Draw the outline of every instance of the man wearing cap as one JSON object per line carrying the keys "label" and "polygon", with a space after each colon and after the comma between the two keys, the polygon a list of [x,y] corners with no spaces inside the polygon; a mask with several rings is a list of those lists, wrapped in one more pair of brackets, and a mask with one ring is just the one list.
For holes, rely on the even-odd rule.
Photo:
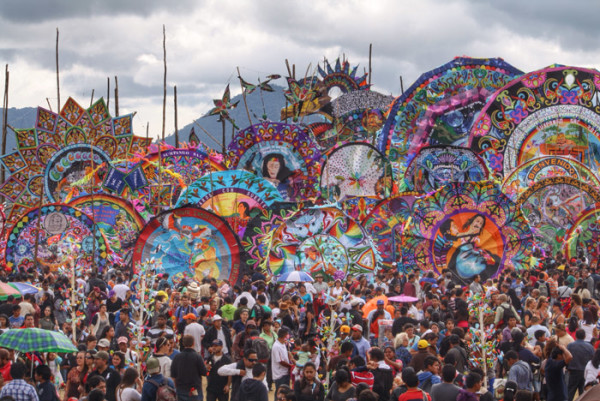
{"label": "man wearing cap", "polygon": [[430,345],[428,341],[423,339],[419,340],[417,345],[418,351],[416,354],[414,354],[409,365],[409,366],[414,368],[415,372],[418,372],[423,370],[425,366],[424,363],[425,359],[429,356],[432,355],[429,351],[429,347]]}
{"label": "man wearing cap", "polygon": [[229,393],[232,380],[231,376],[223,376],[218,373],[218,371],[221,367],[231,363],[231,359],[223,353],[223,342],[219,339],[214,339],[207,348],[211,356],[206,361],[207,368],[209,372],[207,379],[207,394],[206,401],[213,401],[217,400],[222,401],[227,401],[229,397]]}
{"label": "man wearing cap", "polygon": [[197,316],[193,313],[188,313],[183,317],[186,322],[186,324],[183,335],[191,335],[194,339],[194,348],[196,352],[200,353],[201,351],[202,339],[205,334],[205,330],[203,326],[197,322]]}
{"label": "man wearing cap", "polygon": [[368,315],[368,319],[369,325],[371,324],[376,312],[378,311],[383,313],[384,315],[384,319],[392,319],[392,317],[390,313],[386,310],[385,309],[385,304],[384,300],[380,299],[378,299],[376,305],[376,309],[372,310]]}
{"label": "man wearing cap", "polygon": [[366,360],[366,356],[367,352],[370,347],[369,343],[363,336],[363,330],[362,326],[358,325],[354,325],[351,329],[351,333],[352,343],[355,345],[357,354],[359,356]]}
{"label": "man wearing cap", "polygon": [[364,326],[363,313],[361,308],[365,301],[360,298],[356,297],[351,301],[351,309],[348,314],[352,317],[352,322],[347,322],[351,325],[357,325]]}
{"label": "man wearing cap", "polygon": [[144,382],[142,389],[141,401],[156,401],[158,389],[163,383],[175,389],[175,385],[171,379],[164,377],[161,371],[160,364],[157,358],[151,357],[146,361],[146,368],[148,376]]}
{"label": "man wearing cap", "polygon": [[98,351],[94,356],[94,360],[95,370],[90,373],[89,377],[96,375],[103,377],[106,381],[106,399],[109,401],[116,401],[116,387],[120,384],[121,380],[121,376],[114,369],[109,366],[109,354],[105,351]]}
{"label": "man wearing cap", "polygon": [[97,343],[97,347],[96,347],[98,351],[102,351],[109,352],[110,348],[111,345],[109,340],[105,338],[101,338]]}
{"label": "man wearing cap", "polygon": [[202,343],[205,349],[209,349],[209,348],[215,340],[220,340],[222,344],[221,346],[223,354],[230,355],[232,347],[232,341],[230,332],[222,327],[223,320],[220,315],[215,315],[212,320],[212,326],[209,327],[204,336]]}
{"label": "man wearing cap", "polygon": [[138,359],[138,355],[136,351],[134,351],[130,348],[129,347],[129,338],[122,336],[117,339],[117,344],[120,352],[122,352],[125,356],[126,363],[132,362],[133,363],[137,363]]}

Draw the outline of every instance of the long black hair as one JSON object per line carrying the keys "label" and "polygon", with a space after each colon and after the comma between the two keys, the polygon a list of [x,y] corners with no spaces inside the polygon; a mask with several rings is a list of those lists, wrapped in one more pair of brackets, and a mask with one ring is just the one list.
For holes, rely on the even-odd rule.
{"label": "long black hair", "polygon": [[269,154],[263,159],[262,172],[263,177],[269,177],[267,165],[269,161],[275,159],[279,162],[280,166],[279,170],[275,178],[281,182],[287,179],[291,174],[292,176],[292,171],[287,168],[283,155],[276,153]]}

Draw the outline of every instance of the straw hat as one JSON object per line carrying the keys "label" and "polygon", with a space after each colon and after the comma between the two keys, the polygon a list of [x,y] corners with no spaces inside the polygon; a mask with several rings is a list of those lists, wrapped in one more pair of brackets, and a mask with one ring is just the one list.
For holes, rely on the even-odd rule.
{"label": "straw hat", "polygon": [[187,290],[191,299],[197,299],[199,295],[200,289],[197,283],[196,282],[192,282],[187,286]]}

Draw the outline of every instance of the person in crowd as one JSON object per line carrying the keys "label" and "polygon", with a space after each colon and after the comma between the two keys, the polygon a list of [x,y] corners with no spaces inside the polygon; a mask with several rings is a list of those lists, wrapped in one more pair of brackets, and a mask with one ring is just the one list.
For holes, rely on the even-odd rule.
{"label": "person in crowd", "polygon": [[175,386],[172,380],[166,377],[161,374],[161,365],[157,358],[151,357],[146,362],[146,373],[148,375],[144,381],[142,388],[141,401],[157,401],[157,393],[162,386],[167,386],[171,388],[173,394],[175,391]]}
{"label": "person in crowd", "polygon": [[181,342],[183,348],[180,353],[176,355],[171,364],[171,377],[174,381],[178,400],[183,401],[200,401],[203,399],[202,388],[202,376],[206,376],[207,370],[202,356],[196,351],[195,344],[195,337],[191,335],[183,335]]}

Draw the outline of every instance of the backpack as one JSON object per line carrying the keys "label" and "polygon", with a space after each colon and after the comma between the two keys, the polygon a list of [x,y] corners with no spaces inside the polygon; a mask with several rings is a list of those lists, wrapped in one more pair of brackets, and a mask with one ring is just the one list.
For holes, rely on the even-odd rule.
{"label": "backpack", "polygon": [[429,377],[424,381],[417,387],[424,391],[430,394],[432,386],[432,381],[433,375]]}
{"label": "backpack", "polygon": [[256,304],[252,309],[252,311],[251,315],[258,323],[258,321],[263,319],[264,313],[264,308],[260,305]]}
{"label": "backpack", "polygon": [[549,292],[548,285],[544,280],[538,280],[537,285],[538,285],[538,289],[540,293],[540,296],[547,297],[549,296]]}
{"label": "backpack", "polygon": [[254,349],[256,352],[258,361],[262,363],[266,363],[270,357],[270,351],[267,342],[262,338],[258,336],[254,336],[246,340],[244,346],[244,354],[247,349]]}
{"label": "backpack", "polygon": [[160,384],[153,380],[148,379],[149,382],[157,386],[156,401],[177,401],[177,397],[175,389],[169,386],[166,379]]}

